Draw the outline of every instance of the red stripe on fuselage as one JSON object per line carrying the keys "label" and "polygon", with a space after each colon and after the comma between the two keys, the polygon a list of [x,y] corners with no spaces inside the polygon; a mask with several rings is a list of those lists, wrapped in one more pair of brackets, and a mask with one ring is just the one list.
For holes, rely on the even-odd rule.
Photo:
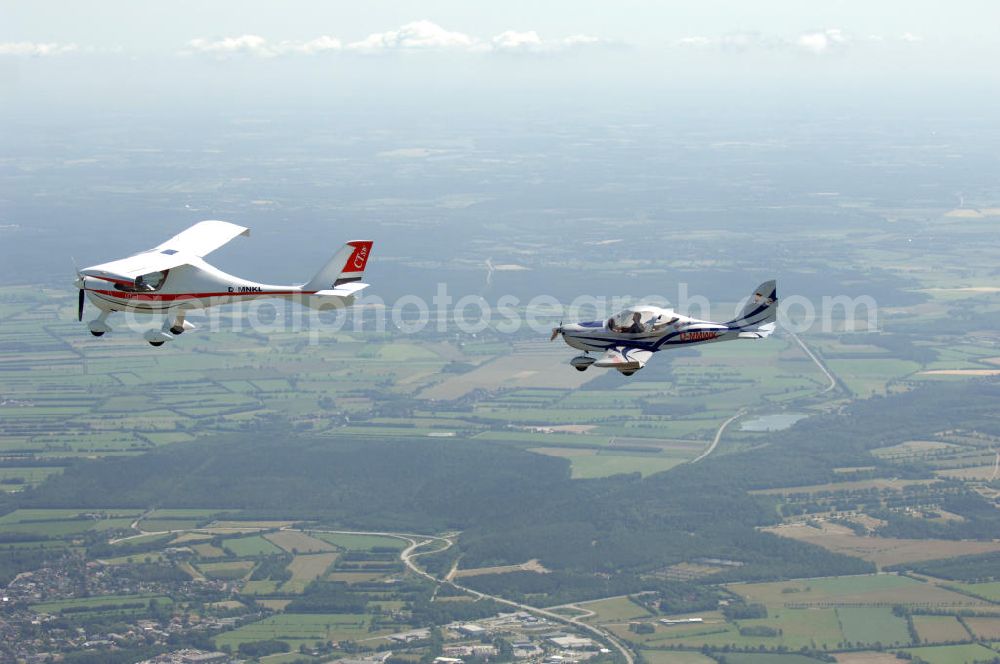
{"label": "red stripe on fuselage", "polygon": [[87,289],[99,294],[121,300],[160,301],[173,301],[183,299],[196,299],[212,297],[229,297],[236,298],[302,294],[303,295],[313,295],[317,291],[300,291],[296,290],[274,291],[240,292],[217,292],[173,294],[151,293],[134,293],[112,290]]}

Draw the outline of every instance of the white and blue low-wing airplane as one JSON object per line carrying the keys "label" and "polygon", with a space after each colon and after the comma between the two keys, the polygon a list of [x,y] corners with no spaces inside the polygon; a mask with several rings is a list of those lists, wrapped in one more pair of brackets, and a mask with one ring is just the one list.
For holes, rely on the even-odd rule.
{"label": "white and blue low-wing airplane", "polygon": [[226,221],[206,220],[194,225],[154,248],[129,257],[78,270],[75,285],[79,288],[78,319],[83,320],[85,299],[89,299],[102,313],[88,324],[90,332],[99,337],[110,331],[107,319],[111,313],[125,311],[163,316],[163,328],[146,331],[144,337],[151,345],[158,346],[195,327],[185,319],[187,312],[248,299],[269,298],[292,299],[309,308],[337,308],[352,305],[357,293],[368,286],[362,279],[373,244],[372,240],[347,242],[310,281],[295,285],[268,285],[230,275],[205,262],[203,257],[237,237],[249,235],[249,229]]}
{"label": "white and blue low-wing airplane", "polygon": [[[616,369],[627,377],[643,368],[653,353],[670,348],[734,340],[759,340],[769,336],[775,331],[778,302],[775,280],[770,280],[760,285],[746,303],[737,318],[724,323],[700,320],[679,314],[671,310],[653,306],[638,306],[627,309],[606,320],[592,321],[561,325],[553,329],[550,341],[561,335],[569,346],[585,352],[571,359],[571,365],[582,372],[591,366]],[[590,352],[604,352],[600,357],[591,357]]]}

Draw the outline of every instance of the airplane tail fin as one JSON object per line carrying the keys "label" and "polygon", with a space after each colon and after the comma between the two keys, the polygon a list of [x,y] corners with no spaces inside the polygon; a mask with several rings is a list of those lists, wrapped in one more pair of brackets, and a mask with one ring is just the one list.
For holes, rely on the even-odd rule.
{"label": "airplane tail fin", "polygon": [[761,326],[776,320],[778,305],[778,299],[775,280],[769,280],[758,286],[743,307],[738,317],[727,323],[728,326],[743,328]]}
{"label": "airplane tail fin", "polygon": [[363,279],[366,264],[372,249],[373,241],[351,241],[344,245],[330,260],[310,281],[303,285],[303,291],[321,291],[334,289]]}

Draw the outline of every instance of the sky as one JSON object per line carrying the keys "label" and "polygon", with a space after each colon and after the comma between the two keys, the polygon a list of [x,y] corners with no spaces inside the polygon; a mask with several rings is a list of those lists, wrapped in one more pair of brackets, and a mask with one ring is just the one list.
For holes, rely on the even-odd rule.
{"label": "sky", "polygon": [[464,99],[493,104],[584,102],[614,106],[688,97],[756,100],[774,94],[778,104],[805,96],[820,102],[917,100],[921,103],[948,103],[960,96],[964,102],[995,104],[998,79],[1000,4],[992,0],[965,0],[949,3],[890,0],[784,0],[679,2],[640,0],[607,1],[581,0],[478,2],[459,0],[341,2],[240,0],[158,2],[41,0],[4,0],[0,5],[0,89],[8,109],[27,113],[82,108],[183,107],[192,105],[314,103],[453,104]]}

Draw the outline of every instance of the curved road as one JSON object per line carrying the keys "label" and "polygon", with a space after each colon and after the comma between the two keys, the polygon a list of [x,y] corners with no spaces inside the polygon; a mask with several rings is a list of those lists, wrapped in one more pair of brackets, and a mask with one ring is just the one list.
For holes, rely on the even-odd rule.
{"label": "curved road", "polygon": [[[414,559],[420,556],[442,552],[454,544],[454,535],[443,537],[387,532],[327,531],[316,530],[312,532],[325,532],[347,534],[381,535],[406,540],[410,545],[400,553],[400,558],[409,570],[437,584],[448,584],[479,599],[487,599],[558,622],[570,625],[591,633],[599,639],[608,642],[621,654],[627,664],[636,664],[632,652],[613,634],[596,626],[585,623],[576,618],[567,617],[554,612],[481,592],[462,585],[452,580],[438,578],[417,565]],[[426,551],[418,551],[423,547],[435,543],[444,543],[443,545]]]}
{"label": "curved road", "polygon": [[738,412],[724,422],[722,424],[717,431],[713,441],[705,451],[689,463],[693,464],[698,462],[710,455],[715,449],[720,441],[725,429],[734,421],[746,413],[746,409],[740,409]]}

